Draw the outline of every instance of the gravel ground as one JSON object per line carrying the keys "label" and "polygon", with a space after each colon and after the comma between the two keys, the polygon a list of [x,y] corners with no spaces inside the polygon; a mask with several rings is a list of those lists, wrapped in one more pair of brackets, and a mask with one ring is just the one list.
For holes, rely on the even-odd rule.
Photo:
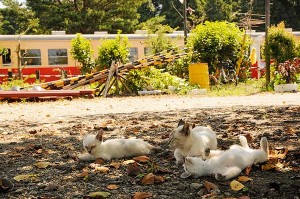
{"label": "gravel ground", "polygon": [[[207,198],[299,198],[300,194],[300,177],[299,173],[300,163],[300,93],[266,93],[249,96],[233,97],[181,96],[170,95],[154,96],[106,98],[62,100],[50,102],[29,103],[0,103],[0,178],[8,179],[14,184],[14,188],[5,193],[1,193],[1,182],[0,186],[0,198],[93,198],[88,195],[94,192],[109,193],[108,198],[160,198],[164,199],[183,198],[201,198],[200,192],[203,181],[210,181],[219,187],[220,191],[217,195],[203,195]],[[225,149],[238,140],[238,135],[244,135],[251,138],[250,146],[257,149],[261,136],[267,136],[271,149],[279,154],[286,150],[287,154],[278,163],[274,169],[264,171],[261,167],[253,166],[248,174],[244,172],[240,175],[250,174],[251,181],[241,182],[247,187],[239,191],[232,190],[229,185],[232,180],[219,182],[210,177],[183,179],[179,177],[183,170],[182,165],[176,165],[173,155],[167,144],[168,137],[181,117],[199,125],[210,125],[217,133],[219,148]],[[105,171],[95,169],[95,163],[79,162],[75,156],[83,151],[81,142],[84,135],[95,132],[98,127],[105,128],[105,139],[116,137],[135,137],[142,138],[156,146],[160,146],[163,150],[148,156],[149,160],[145,163],[139,162],[136,168],[127,162],[131,158],[109,162],[95,162],[109,169]],[[142,177],[150,173],[158,177],[154,184],[146,185],[142,183]],[[47,168],[38,168],[36,162],[47,162]],[[25,174],[32,176],[18,181],[13,178]],[[137,196],[139,191],[143,193],[145,197]]]}

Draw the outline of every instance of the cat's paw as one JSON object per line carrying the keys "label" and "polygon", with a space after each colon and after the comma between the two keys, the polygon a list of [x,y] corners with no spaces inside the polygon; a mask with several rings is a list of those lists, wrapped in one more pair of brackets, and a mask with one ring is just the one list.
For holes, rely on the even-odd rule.
{"label": "cat's paw", "polygon": [[222,181],[226,180],[226,176],[219,173],[215,174],[215,176],[216,180],[221,181]]}
{"label": "cat's paw", "polygon": [[92,161],[96,159],[95,157],[89,154],[85,154],[83,155],[79,155],[78,158],[79,161]]}
{"label": "cat's paw", "polygon": [[189,177],[193,174],[186,172],[185,172],[181,174],[180,178],[184,178],[184,179]]}
{"label": "cat's paw", "polygon": [[184,163],[184,159],[180,159],[182,158],[178,159],[177,158],[176,163],[178,165],[180,165]]}

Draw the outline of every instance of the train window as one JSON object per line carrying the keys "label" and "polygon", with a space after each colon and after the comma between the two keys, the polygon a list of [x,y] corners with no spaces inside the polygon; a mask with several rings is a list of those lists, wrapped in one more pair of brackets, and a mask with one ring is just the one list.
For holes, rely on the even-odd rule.
{"label": "train window", "polygon": [[132,62],[138,59],[138,48],[134,47],[133,48],[129,48],[129,57],[128,57],[131,62]]}
{"label": "train window", "polygon": [[41,53],[40,49],[22,49],[21,52],[21,64],[24,65],[30,66],[37,65],[41,65]]}
{"label": "train window", "polygon": [[147,56],[151,55],[151,48],[147,47],[144,47],[144,55]]}
{"label": "train window", "polygon": [[4,50],[3,48],[2,57],[2,62],[3,66],[11,66],[11,49],[5,48]]}
{"label": "train window", "polygon": [[68,60],[67,49],[48,49],[48,61],[49,65],[66,65],[68,64]]}

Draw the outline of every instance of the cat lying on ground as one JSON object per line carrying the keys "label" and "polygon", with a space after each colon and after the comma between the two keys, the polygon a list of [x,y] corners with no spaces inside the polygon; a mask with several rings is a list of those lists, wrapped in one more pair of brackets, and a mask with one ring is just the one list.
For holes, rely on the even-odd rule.
{"label": "cat lying on ground", "polygon": [[97,158],[101,158],[105,160],[110,160],[114,158],[120,158],[136,156],[149,154],[154,148],[152,145],[140,139],[112,139],[103,141],[103,130],[101,129],[97,135],[87,135],[83,140],[83,146],[85,150],[88,154],[83,155],[78,158],[85,161],[94,160]]}
{"label": "cat lying on ground", "polygon": [[205,152],[206,148],[213,149],[217,149],[217,141],[215,132],[208,127],[198,126],[194,126],[186,122],[181,119],[178,124],[178,126],[173,133],[169,136],[169,145],[171,149],[174,149],[174,156],[178,165],[184,163],[184,158],[188,156],[201,156],[206,157]]}
{"label": "cat lying on ground", "polygon": [[240,141],[242,146],[237,145],[233,145],[227,150],[222,151],[220,150],[212,150],[210,155],[211,157],[205,161],[198,157],[187,157],[184,164],[183,164],[185,172],[181,176],[181,178],[186,178],[190,176],[196,177],[214,175],[217,180],[226,180],[234,177],[240,174],[243,169],[254,164],[266,162],[268,159],[268,142],[266,138],[262,136],[260,143],[260,149],[253,149],[249,148],[246,137],[240,135]]}

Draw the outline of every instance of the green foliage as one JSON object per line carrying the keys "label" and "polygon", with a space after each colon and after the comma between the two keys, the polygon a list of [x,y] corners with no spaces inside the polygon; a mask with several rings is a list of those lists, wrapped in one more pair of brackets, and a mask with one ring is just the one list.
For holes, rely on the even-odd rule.
{"label": "green foliage", "polygon": [[[275,66],[274,75],[274,83],[275,85],[282,84],[287,84],[296,83],[297,81],[298,76],[300,73],[300,59],[296,58],[292,61],[288,60],[283,63],[280,63],[278,67],[276,67]],[[275,69],[277,68],[277,70]]]}
{"label": "green foliage", "polygon": [[128,56],[129,52],[128,47],[129,47],[128,38],[126,37],[121,37],[121,32],[119,32],[115,39],[103,40],[101,45],[98,49],[98,58],[97,60],[99,65],[97,69],[101,70],[105,68],[109,68],[114,60],[115,61],[122,63],[126,63],[128,60]]}
{"label": "green foliage", "polygon": [[39,24],[38,19],[35,19],[34,13],[19,4],[18,1],[12,0],[2,0],[1,2],[7,7],[0,9],[1,21],[1,25],[0,34],[20,34],[25,32],[31,34],[41,33],[39,30]]}
{"label": "green foliage", "polygon": [[90,41],[87,39],[83,37],[82,37],[80,33],[76,33],[76,38],[72,39],[72,43],[71,54],[73,58],[82,64],[81,71],[81,73],[89,73],[95,68],[95,64],[93,59],[92,58],[92,54],[93,52]]}
{"label": "green foliage", "polygon": [[233,84],[225,84],[221,86],[217,85],[218,86],[212,86],[210,92],[208,92],[208,95],[211,96],[242,96],[255,94],[257,93],[266,91],[265,85],[265,78],[261,78],[257,80],[255,79],[248,79],[244,82],[238,82],[240,83],[236,86]]}
{"label": "green foliage", "polygon": [[74,1],[60,0],[55,1],[51,0],[27,0],[26,3],[27,7],[34,12],[35,16],[39,18],[41,22],[41,29],[46,32],[50,32],[52,30],[64,30],[68,33],[81,33],[85,34],[100,30],[106,30],[111,33],[116,33],[120,29],[126,33],[132,33],[138,22],[139,15],[137,12],[138,8],[147,0],[137,0],[133,1],[123,0],[101,0],[103,1],[95,0]]}
{"label": "green foliage", "polygon": [[176,92],[182,94],[186,94],[188,91],[199,87],[188,85],[190,84],[183,79],[170,75],[170,73],[166,72],[162,72],[162,70],[161,69],[157,69],[153,67],[148,67],[150,68],[144,68],[140,70],[135,70],[131,71],[126,75],[127,83],[128,87],[134,92],[137,93],[137,91],[145,89],[152,90],[163,90],[168,88],[168,86],[174,86],[177,88]]}
{"label": "green foliage", "polygon": [[296,44],[295,51],[295,56],[299,58],[300,56],[300,41]]}
{"label": "green foliage", "polygon": [[188,77],[189,72],[188,69],[188,65],[190,62],[190,58],[191,57],[187,56],[180,59],[175,60],[167,65],[166,68],[166,69],[169,73],[178,77],[187,79]]}
{"label": "green foliage", "polygon": [[155,35],[149,36],[147,40],[145,42],[148,48],[150,48],[151,52],[151,54],[159,53],[160,52],[174,47],[175,45],[171,39],[171,38],[167,36],[164,32],[159,31],[155,33],[157,34]]}
{"label": "green foliage", "polygon": [[198,53],[197,57],[194,57],[192,61],[197,62],[204,62],[208,63],[210,73],[215,71],[217,66],[220,61],[230,60],[234,62],[237,60],[242,43],[244,32],[239,29],[235,24],[226,22],[208,22],[208,21],[203,24],[199,25],[193,30],[191,35],[188,39],[188,46],[192,47],[194,51],[197,51]]}
{"label": "green foliage", "polygon": [[268,46],[265,48],[269,48],[270,56],[271,59],[275,59],[276,63],[276,65],[285,61],[291,59],[295,56],[296,48],[295,40],[293,34],[287,31],[283,22],[276,26],[272,26],[269,30],[268,39]]}
{"label": "green foliage", "polygon": [[163,25],[162,23],[165,19],[165,16],[156,16],[152,18],[151,18],[144,22],[140,24],[139,24],[138,28],[144,30],[148,30],[149,35],[150,34],[157,33],[170,33],[174,31],[174,29],[167,25]]}
{"label": "green foliage", "polygon": [[9,52],[8,51],[6,48],[0,48],[0,56],[5,55]]}

